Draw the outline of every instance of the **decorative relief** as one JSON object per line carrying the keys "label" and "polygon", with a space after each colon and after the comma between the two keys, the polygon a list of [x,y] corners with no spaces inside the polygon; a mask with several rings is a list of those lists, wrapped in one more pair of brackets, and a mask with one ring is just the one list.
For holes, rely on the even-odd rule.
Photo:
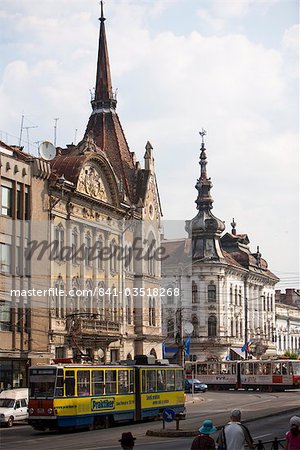
{"label": "decorative relief", "polygon": [[79,192],[82,192],[90,196],[98,199],[102,201],[107,201],[107,194],[105,190],[103,181],[102,181],[100,173],[97,170],[93,165],[86,165],[81,171],[79,177],[78,184],[77,188]]}

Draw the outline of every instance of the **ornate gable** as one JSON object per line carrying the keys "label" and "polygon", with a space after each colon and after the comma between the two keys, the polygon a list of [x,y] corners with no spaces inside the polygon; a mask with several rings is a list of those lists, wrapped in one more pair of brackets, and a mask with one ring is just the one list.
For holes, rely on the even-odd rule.
{"label": "ornate gable", "polygon": [[81,170],[79,176],[77,186],[77,191],[85,194],[102,201],[106,202],[110,202],[111,200],[108,187],[107,182],[105,178],[101,173],[98,167],[92,162],[87,162]]}

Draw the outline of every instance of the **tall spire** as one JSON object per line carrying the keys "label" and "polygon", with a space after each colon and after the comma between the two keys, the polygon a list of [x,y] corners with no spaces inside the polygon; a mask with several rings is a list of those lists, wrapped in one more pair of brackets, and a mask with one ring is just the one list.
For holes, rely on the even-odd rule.
{"label": "tall spire", "polygon": [[207,170],[206,168],[207,164],[206,147],[205,149],[204,136],[206,135],[206,131],[203,129],[199,133],[202,138],[201,148],[200,159],[199,163],[201,168],[200,178],[198,179],[195,187],[198,192],[198,196],[195,202],[198,210],[208,210],[212,209],[213,200],[210,194],[210,191],[212,187],[212,183],[210,179],[207,175]]}
{"label": "tall spire", "polygon": [[100,27],[99,38],[98,53],[97,70],[95,90],[94,98],[92,100],[92,106],[93,110],[108,109],[115,109],[116,107],[117,101],[112,89],[111,77],[109,60],[105,28],[105,18],[103,12],[103,1],[101,1],[101,6]]}

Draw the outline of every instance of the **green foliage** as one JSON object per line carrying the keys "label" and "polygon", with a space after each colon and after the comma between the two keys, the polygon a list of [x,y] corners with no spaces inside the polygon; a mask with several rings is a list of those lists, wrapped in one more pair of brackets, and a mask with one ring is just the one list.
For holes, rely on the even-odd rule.
{"label": "green foliage", "polygon": [[288,357],[289,359],[293,359],[297,360],[298,358],[298,354],[294,352],[288,351],[287,350],[284,354],[284,356]]}

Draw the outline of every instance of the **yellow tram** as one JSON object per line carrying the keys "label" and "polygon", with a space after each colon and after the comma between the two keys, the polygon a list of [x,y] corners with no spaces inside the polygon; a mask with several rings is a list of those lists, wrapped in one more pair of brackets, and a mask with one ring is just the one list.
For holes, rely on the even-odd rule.
{"label": "yellow tram", "polygon": [[29,424],[36,430],[75,428],[80,427],[99,428],[106,427],[113,422],[130,421],[137,421],[157,417],[167,408],[171,408],[177,413],[184,412],[185,397],[183,383],[184,377],[183,370],[180,366],[157,362],[150,365],[146,357],[137,358],[132,365],[130,363],[114,365],[88,365],[60,364],[44,366],[34,366],[29,369]]}

